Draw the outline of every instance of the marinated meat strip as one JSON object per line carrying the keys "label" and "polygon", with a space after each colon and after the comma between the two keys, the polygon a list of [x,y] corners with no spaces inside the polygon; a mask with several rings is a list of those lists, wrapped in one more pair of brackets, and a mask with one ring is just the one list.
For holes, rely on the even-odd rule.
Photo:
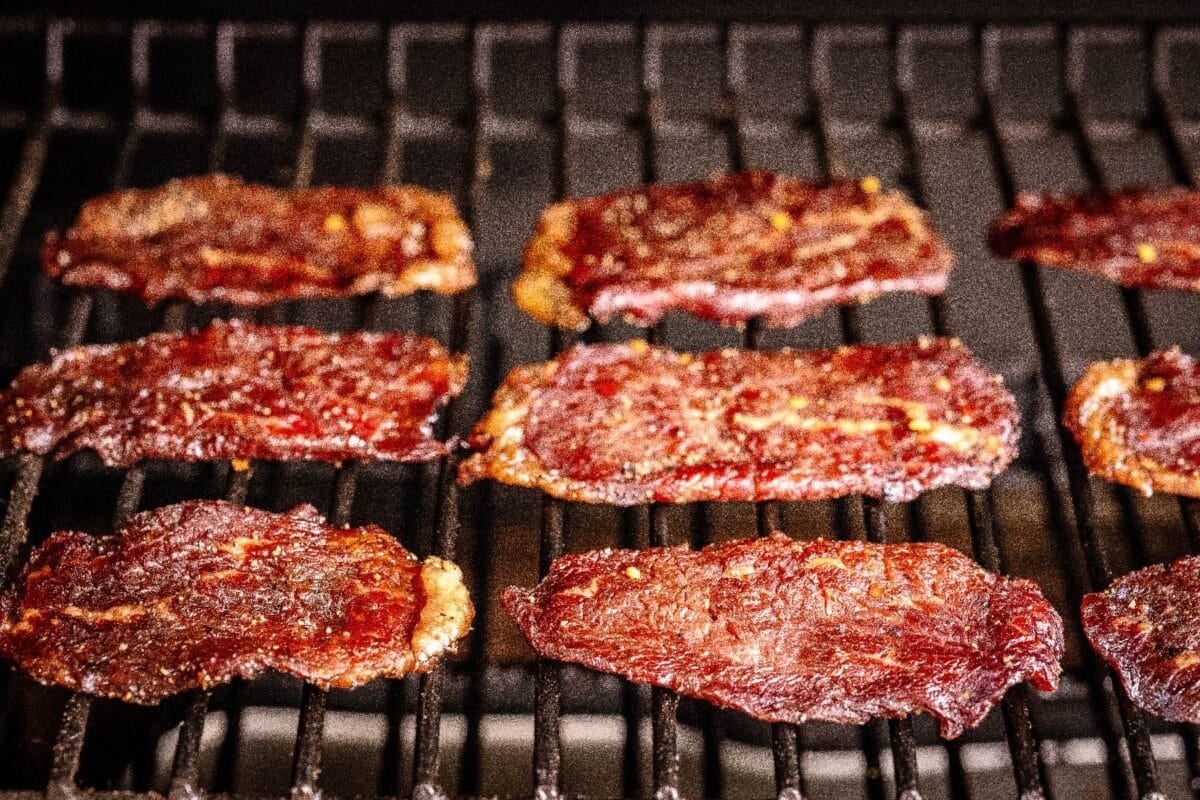
{"label": "marinated meat strip", "polygon": [[709,500],[821,499],[859,493],[892,500],[910,500],[925,490],[949,484],[981,489],[1015,457],[1018,438],[1018,415],[1013,397],[957,340],[926,338],[907,344],[855,346],[823,351],[722,351],[682,354],[641,342],[576,347],[553,361],[515,368],[497,392],[491,412],[480,422],[468,442],[478,451],[461,465],[461,482],[487,477],[509,484],[536,487],[564,499],[622,505]]}
{"label": "marinated meat strip", "polygon": [[44,271],[69,285],[106,288],[138,296],[150,304],[172,298],[196,302],[225,301],[252,307],[297,298],[340,297],[377,292],[390,297],[427,289],[451,295],[474,285],[476,278],[469,232],[448,196],[411,186],[358,189],[326,187],[294,192],[247,183],[224,175],[176,179],[158,188],[122,190],[90,200],[83,207],[74,226],[64,234],[48,234],[43,253]]}
{"label": "marinated meat strip", "polygon": [[56,354],[51,362],[22,369],[9,389],[0,393],[0,454],[24,450],[63,457],[83,448],[93,448],[107,464],[127,466],[147,457],[183,460],[247,459],[375,460],[426,461],[446,454],[447,445],[433,438],[432,424],[438,406],[461,390],[466,380],[466,356],[451,356],[434,340],[410,334],[384,333],[325,334],[308,328],[260,326],[236,321],[218,322],[199,332],[183,334],[156,333],[136,342],[76,347]]}
{"label": "marinated meat strip", "polygon": [[427,671],[469,628],[474,612],[457,565],[433,556],[421,562],[379,527],[341,528],[325,525],[313,507],[301,506],[284,515],[217,501],[191,501],[138,514],[118,534],[99,539],[79,532],[57,532],[35,550],[27,566],[0,599],[0,654],[43,683],[140,704],[151,704],[191,688],[212,686],[275,669],[323,687],[354,687],[374,679]]}
{"label": "marinated meat strip", "polygon": [[567,328],[585,329],[591,317],[604,322],[621,315],[640,325],[651,325],[673,308],[732,325],[759,316],[771,326],[791,326],[831,306],[867,301],[883,293],[901,291],[933,295],[943,292],[953,261],[952,253],[930,227],[924,213],[898,192],[882,192],[877,178],[818,183],[761,172],[746,172],[704,182],[643,187],[555,204],[546,209],[525,254],[524,270],[513,288],[518,305],[538,321]]}
{"label": "marinated meat strip", "polygon": [[989,238],[992,249],[1001,256],[1087,272],[1128,287],[1155,288],[1200,291],[1200,193],[1180,188],[1155,189],[1128,188],[1117,191],[1081,194],[1057,193],[1021,193],[1014,208],[999,216],[990,227]]}
{"label": "marinated meat strip", "polygon": [[1093,364],[1068,395],[1063,420],[1078,442],[1089,470],[1109,481],[1131,486],[1150,496],[1155,491],[1200,497],[1200,363],[1176,349],[1155,352],[1139,362],[1121,359]]}
{"label": "marinated meat strip", "polygon": [[940,544],[877,544],[823,541],[797,542],[775,533],[771,538],[728,542],[693,552],[684,547],[641,550],[604,550],[569,555],[554,562],[546,578],[534,590],[510,587],[501,600],[539,654],[667,688],[773,722],[799,723],[810,719],[859,724],[874,716],[899,717],[918,710],[933,713],[948,739],[979,723],[1008,687],[1026,679],[1043,691],[1056,688],[1064,645],[1061,619],[1032,582],[990,574],[959,553]]}
{"label": "marinated meat strip", "polygon": [[1190,556],[1179,559],[1168,566],[1160,564],[1138,570],[1114,581],[1105,591],[1085,595],[1081,610],[1085,632],[1093,647],[1116,671],[1130,698],[1140,706],[1168,720],[1185,722],[1200,722],[1200,627],[1195,623],[1200,617],[1200,557]]}

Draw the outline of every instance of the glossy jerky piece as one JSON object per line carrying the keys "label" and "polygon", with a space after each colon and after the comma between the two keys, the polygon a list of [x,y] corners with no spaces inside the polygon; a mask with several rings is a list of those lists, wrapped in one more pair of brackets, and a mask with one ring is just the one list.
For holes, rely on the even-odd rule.
{"label": "glossy jerky piece", "polygon": [[1103,592],[1088,594],[1083,598],[1081,612],[1085,632],[1093,647],[1115,670],[1131,699],[1140,706],[1168,720],[1183,722],[1200,722],[1200,627],[1195,623],[1200,617],[1200,557],[1187,556],[1168,565],[1158,564],[1138,570],[1116,580]]}
{"label": "glossy jerky piece", "polygon": [[1128,287],[1155,288],[1200,291],[1200,193],[1180,188],[1129,188],[1111,192],[1079,194],[1057,193],[1020,193],[1014,208],[998,216],[989,230],[990,247],[1001,256],[1091,273]]}
{"label": "glossy jerky piece", "polygon": [[516,368],[497,391],[491,410],[468,440],[477,451],[460,468],[463,482],[486,477],[510,484],[536,487],[563,499],[624,505],[711,500],[821,499],[859,493],[894,500],[909,500],[928,489],[948,484],[984,488],[1015,456],[1019,432],[1015,400],[956,339],[923,339],[906,344],[858,346],[819,351],[719,351],[685,355],[640,343],[575,347],[553,361]]}
{"label": "glossy jerky piece", "polygon": [[476,278],[469,231],[448,196],[411,186],[359,189],[328,187],[304,190],[285,190],[247,183],[222,175],[176,179],[156,188],[122,190],[90,200],[83,207],[75,224],[64,234],[48,234],[43,253],[44,271],[68,285],[106,288],[138,296],[150,304],[171,298],[201,302],[226,301],[251,307],[300,298],[339,297],[377,292],[390,297],[426,289],[450,295],[474,285]]}
{"label": "glossy jerky piece", "polygon": [[799,723],[812,719],[857,724],[876,716],[898,717],[921,710],[934,714],[948,739],[979,723],[1008,687],[1026,679],[1043,691],[1056,688],[1064,645],[1061,619],[1032,582],[990,574],[961,554],[940,544],[877,544],[823,541],[797,542],[775,533],[771,538],[728,542],[693,552],[685,547],[642,550],[604,550],[568,555],[555,561],[545,579],[533,590],[511,587],[501,597],[538,654],[670,689],[773,722]]}
{"label": "glossy jerky piece", "polygon": [[325,525],[313,507],[302,506],[282,515],[217,501],[191,501],[136,515],[117,535],[99,538],[76,532],[59,532],[35,549],[27,566],[0,599],[0,653],[40,682],[146,705],[195,687],[209,687],[270,670],[287,672],[323,688],[358,686],[377,677],[397,677],[430,669],[440,655],[467,633],[474,613],[457,565],[433,556],[421,562],[379,527],[341,528]]}
{"label": "glossy jerky piece", "polygon": [[651,325],[674,308],[731,325],[758,317],[773,326],[792,326],[830,306],[866,301],[886,292],[907,291],[933,295],[943,292],[954,256],[929,225],[925,214],[899,192],[881,192],[878,180],[813,182],[761,172],[745,172],[703,182],[633,188],[606,195],[562,202],[547,208],[526,251],[523,271],[513,288],[519,306],[540,322],[581,330],[592,317],[603,322],[622,315],[638,325]]}
{"label": "glossy jerky piece", "polygon": [[1063,422],[1074,434],[1089,470],[1107,480],[1133,487],[1150,496],[1155,490],[1200,498],[1200,363],[1176,349],[1158,351],[1139,361],[1121,359],[1093,364],[1068,395]]}
{"label": "glossy jerky piece", "polygon": [[251,459],[372,460],[425,461],[445,455],[448,446],[432,437],[437,407],[462,390],[467,372],[466,356],[451,356],[437,341],[412,334],[384,333],[325,334],[305,327],[270,327],[236,321],[215,323],[201,331],[184,334],[160,333],[129,343],[77,347],[56,354],[51,362],[22,369],[9,389],[0,393],[0,454],[24,450],[63,457],[81,449],[93,448],[107,464],[128,466],[146,457],[182,460]]}

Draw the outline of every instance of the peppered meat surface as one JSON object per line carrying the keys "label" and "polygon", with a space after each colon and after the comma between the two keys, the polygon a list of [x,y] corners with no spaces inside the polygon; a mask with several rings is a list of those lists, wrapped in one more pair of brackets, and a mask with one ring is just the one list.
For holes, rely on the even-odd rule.
{"label": "peppered meat surface", "polygon": [[1200,557],[1188,555],[1168,565],[1159,564],[1141,569],[1117,579],[1105,591],[1086,595],[1080,608],[1085,632],[1093,647],[1115,670],[1131,699],[1142,707],[1167,720],[1185,722],[1200,722],[1200,627],[1195,623],[1200,617]]}
{"label": "peppered meat surface", "polygon": [[0,654],[43,683],[140,704],[154,704],[175,693],[276,669],[325,687],[356,687],[373,679],[425,671],[468,630],[474,613],[457,565],[433,556],[421,562],[379,527],[339,528],[326,525],[310,505],[282,515],[217,501],[191,501],[136,515],[117,535],[99,538],[76,532],[59,532],[35,549],[28,564],[0,600]]}
{"label": "peppered meat surface", "polygon": [[1139,361],[1121,359],[1093,364],[1068,395],[1063,422],[1074,433],[1090,471],[1110,481],[1131,486],[1150,496],[1155,490],[1200,498],[1200,363],[1176,348],[1158,351]]}
{"label": "peppered meat surface", "polygon": [[731,325],[758,317],[773,326],[792,326],[830,306],[866,301],[886,292],[906,291],[932,295],[943,292],[954,259],[950,250],[930,227],[926,215],[899,192],[881,191],[877,178],[819,183],[762,172],[746,172],[704,182],[649,186],[555,204],[546,209],[525,254],[524,269],[513,288],[519,306],[540,322],[567,328],[584,329],[592,317],[603,322],[622,315],[639,325],[651,325],[673,308]]}
{"label": "peppered meat surface", "polygon": [[1000,215],[990,227],[989,240],[992,249],[1001,256],[1087,272],[1128,287],[1153,288],[1200,291],[1200,193],[1180,188],[1127,188],[1118,191],[1082,194],[1054,193],[1021,193],[1014,208]]}
{"label": "peppered meat surface", "polygon": [[939,544],[877,544],[823,541],[797,542],[776,533],[769,538],[728,542],[693,552],[685,547],[642,550],[602,550],[568,555],[555,561],[545,579],[534,590],[510,587],[501,600],[539,654],[667,688],[773,722],[799,723],[810,719],[859,724],[874,716],[895,717],[926,710],[938,719],[948,739],[979,723],[1008,687],[1025,679],[1044,691],[1057,687],[1063,644],[1062,622],[1033,582],[990,574],[956,551]]}
{"label": "peppered meat surface", "polygon": [[247,183],[225,175],[176,179],[156,188],[122,190],[88,200],[69,231],[48,234],[42,253],[45,272],[69,285],[106,288],[135,295],[152,304],[172,297],[196,302],[225,301],[253,307],[298,298],[339,297],[377,292],[390,297],[425,289],[452,295],[475,284],[471,236],[449,196],[410,186],[358,189],[327,187],[305,190],[285,190]]}
{"label": "peppered meat surface", "polygon": [[451,356],[434,340],[410,334],[384,333],[325,334],[305,327],[270,327],[235,321],[217,322],[200,331],[186,334],[158,333],[134,342],[71,348],[55,355],[50,363],[26,367],[0,396],[0,454],[24,450],[63,457],[80,449],[93,448],[107,464],[128,466],[145,457],[184,460],[246,459],[373,460],[424,461],[444,455],[448,446],[433,437],[432,424],[438,406],[460,391],[466,380],[466,356]]}
{"label": "peppered meat surface", "polygon": [[890,500],[910,500],[927,489],[950,484],[982,489],[1016,456],[1019,419],[1012,395],[957,340],[928,338],[904,344],[858,346],[816,351],[716,351],[697,354],[678,353],[641,342],[576,347],[550,362],[519,367],[509,374],[468,442],[478,451],[461,465],[460,481],[484,478],[538,488],[564,499],[622,505],[710,500],[811,500],[860,493]]}

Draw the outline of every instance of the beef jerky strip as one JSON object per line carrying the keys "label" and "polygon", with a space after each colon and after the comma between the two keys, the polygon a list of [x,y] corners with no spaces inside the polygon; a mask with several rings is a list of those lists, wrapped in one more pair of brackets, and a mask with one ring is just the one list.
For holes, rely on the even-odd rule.
{"label": "beef jerky strip", "polygon": [[1155,288],[1200,291],[1200,193],[1178,188],[1159,189],[1129,188],[1117,191],[1081,194],[1057,193],[1021,193],[1014,208],[995,219],[988,237],[993,250],[1001,256],[1090,273],[1128,287]]}
{"label": "beef jerky strip", "polygon": [[135,295],[150,303],[175,298],[196,302],[225,301],[253,307],[298,298],[341,297],[377,292],[390,297],[426,289],[450,295],[474,285],[476,279],[470,234],[448,196],[411,186],[358,189],[328,187],[291,191],[250,184],[223,175],[176,179],[158,188],[122,190],[87,201],[69,231],[47,235],[43,255],[44,271],[69,285],[106,288]]}
{"label": "beef jerky strip", "polygon": [[1081,610],[1085,632],[1093,647],[1116,671],[1131,699],[1145,709],[1171,721],[1200,722],[1200,627],[1195,623],[1200,617],[1200,557],[1189,555],[1169,565],[1154,565],[1119,578],[1104,591],[1085,595]]}
{"label": "beef jerky strip", "polygon": [[27,367],[0,396],[0,453],[24,450],[63,457],[83,448],[94,448],[106,463],[126,467],[145,457],[184,460],[249,459],[300,459],[338,461],[356,459],[426,461],[445,454],[447,446],[433,438],[432,423],[438,406],[459,392],[466,381],[466,356],[451,356],[434,340],[410,334],[384,333],[325,334],[308,328],[260,326],[236,321],[216,323],[196,333],[159,333],[131,343],[76,347],[57,354],[50,363]]}
{"label": "beef jerky strip", "polygon": [[758,317],[773,326],[792,326],[830,306],[864,302],[887,292],[907,291],[933,295],[943,292],[954,256],[929,226],[925,214],[900,193],[881,191],[878,179],[821,183],[751,171],[705,182],[651,186],[559,203],[547,208],[525,254],[524,270],[513,288],[519,306],[540,322],[576,329],[586,328],[590,316],[603,322],[622,315],[638,325],[651,325],[673,308],[730,325]]}
{"label": "beef jerky strip", "polygon": [[800,723],[811,719],[858,724],[874,716],[899,717],[919,710],[933,713],[948,739],[979,723],[1009,687],[1025,679],[1044,691],[1057,686],[1064,644],[1061,619],[1032,582],[990,574],[958,552],[939,544],[879,544],[821,541],[795,542],[778,533],[769,538],[728,542],[696,551],[681,548],[595,551],[569,555],[554,562],[546,578],[533,590],[511,587],[502,600],[538,654],[621,675],[633,681],[661,686],[772,722]]}
{"label": "beef jerky strip", "polygon": [[146,705],[195,687],[209,687],[270,670],[284,671],[324,688],[358,686],[377,677],[396,677],[429,670],[440,656],[468,631],[474,612],[457,565],[433,556],[421,562],[379,527],[341,528],[325,525],[313,508],[303,505],[284,515],[218,501],[191,501],[136,515],[117,535],[99,538],[76,532],[59,532],[35,549],[27,566],[0,599],[0,653],[40,682]]}
{"label": "beef jerky strip", "polygon": [[1157,491],[1200,497],[1200,364],[1193,358],[1174,349],[1155,352],[1139,361],[1121,359],[1093,364],[1068,395],[1063,421],[1076,437],[1089,470],[1107,480],[1136,488],[1147,495]]}
{"label": "beef jerky strip", "polygon": [[496,394],[492,411],[478,424],[469,441],[478,452],[463,463],[459,477],[464,483],[486,477],[512,484],[537,487],[564,499],[625,505],[708,500],[808,500],[860,493],[891,500],[910,500],[923,491],[949,484],[981,489],[1016,456],[1018,417],[1013,396],[956,340],[928,338],[905,344],[855,346],[823,351],[717,351],[691,355],[644,344],[580,346],[547,363],[519,367],[510,374]]}

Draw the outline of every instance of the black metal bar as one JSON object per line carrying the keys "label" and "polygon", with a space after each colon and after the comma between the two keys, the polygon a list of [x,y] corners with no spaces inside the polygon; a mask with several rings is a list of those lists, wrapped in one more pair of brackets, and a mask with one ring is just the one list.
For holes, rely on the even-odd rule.
{"label": "black metal bar", "polygon": [[[1093,500],[1087,474],[1072,435],[1060,424],[1066,393],[1063,364],[1038,267],[1024,261],[1021,265],[1022,285],[1032,317],[1039,358],[1040,373],[1050,399],[1065,463],[1077,535],[1086,557],[1086,566],[1092,585],[1097,588],[1106,587],[1113,577],[1107,554],[1093,526]],[[1117,701],[1138,793],[1143,798],[1153,797],[1159,793],[1157,770],[1143,713],[1128,697],[1117,681],[1112,682]],[[981,114],[992,151],[996,177],[1006,204],[1015,203],[1016,189],[1004,148],[1003,135],[995,113],[990,87],[984,86],[981,96]]]}
{"label": "black metal bar", "polygon": [[[413,797],[419,800],[444,797],[437,782],[440,769],[440,730],[445,678],[445,665],[439,663],[429,672],[421,676],[416,715],[416,736],[413,770]],[[442,462],[435,511],[435,550],[440,557],[453,559],[460,529],[457,475],[461,454],[455,449]],[[468,220],[473,222],[489,171],[485,166],[487,147],[485,127],[480,118],[482,97],[475,97],[471,124],[466,194]],[[450,348],[453,352],[465,352],[469,347],[471,291],[456,295],[453,302]],[[478,83],[479,69],[476,31],[473,26],[470,31],[472,74]],[[446,406],[439,428],[444,432],[454,418],[459,404],[456,398]]]}
{"label": "black metal bar", "polygon": [[53,129],[52,118],[58,102],[58,89],[55,84],[47,87],[42,107],[24,143],[15,176],[10,185],[0,216],[0,286],[4,283],[19,237],[40,180],[48,150],[50,137]]}
{"label": "black metal bar", "polygon": [[78,769],[86,732],[87,725],[93,701],[91,697],[81,694],[72,694],[67,702],[52,753],[52,761],[46,793],[47,800],[73,800],[78,793],[75,777]]}
{"label": "black metal bar", "polygon": [[[557,662],[539,659],[536,669],[535,704],[534,772],[536,800],[554,800],[561,795],[561,729],[560,725],[561,699],[560,695],[561,667]],[[543,502],[539,562],[539,574],[544,576],[553,561],[563,554],[564,507],[560,501]]]}
{"label": "black metal bar", "polygon": [[[1021,798],[1045,797],[1049,791],[1041,779],[1040,753],[1030,717],[1027,689],[1019,685],[1006,693],[1003,704],[1007,740],[1018,794]],[[970,531],[975,559],[988,571],[1000,573],[1005,571],[999,542],[996,531],[992,487],[982,490],[965,492]],[[894,101],[900,122],[899,131],[909,175],[908,182],[915,201],[928,209],[929,203],[921,173],[920,152],[908,95],[899,76],[899,62],[893,68]],[[943,295],[929,298],[930,312],[934,333],[940,336],[955,336],[949,306]]]}

